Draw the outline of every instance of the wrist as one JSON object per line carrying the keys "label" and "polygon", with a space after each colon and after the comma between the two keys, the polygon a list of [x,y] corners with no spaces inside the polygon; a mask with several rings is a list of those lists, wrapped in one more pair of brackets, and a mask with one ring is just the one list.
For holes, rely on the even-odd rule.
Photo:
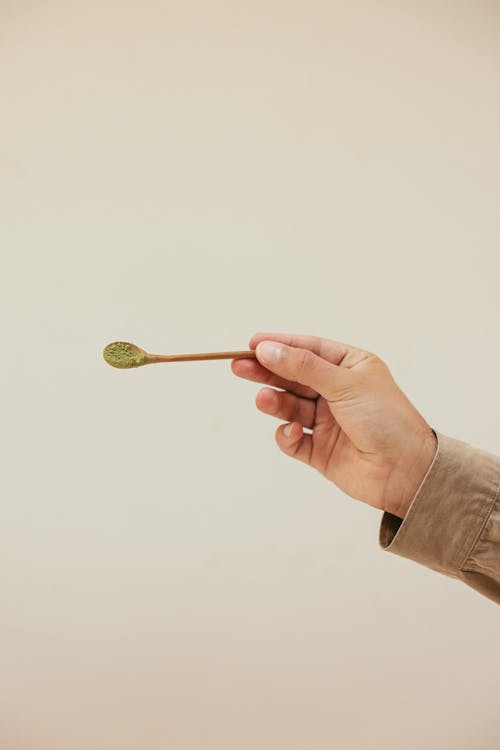
{"label": "wrist", "polygon": [[394,474],[395,482],[392,493],[394,500],[384,510],[398,517],[404,519],[413,500],[429,469],[432,464],[437,451],[438,444],[436,434],[427,424],[426,428],[410,441],[411,446],[402,459]]}

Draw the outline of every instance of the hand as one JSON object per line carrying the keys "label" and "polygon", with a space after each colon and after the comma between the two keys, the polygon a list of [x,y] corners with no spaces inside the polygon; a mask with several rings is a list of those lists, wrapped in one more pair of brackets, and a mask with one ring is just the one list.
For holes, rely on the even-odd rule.
{"label": "hand", "polygon": [[[312,336],[276,333],[257,333],[250,339],[249,347],[256,350],[257,359],[236,359],[231,361],[232,372],[237,376],[276,387],[262,389],[257,393],[256,405],[262,411],[288,423],[277,428],[275,435],[278,445],[283,452],[315,468],[351,497],[403,518],[436,453],[437,441],[432,429],[396,384],[386,364],[374,354],[337,341]],[[278,344],[274,356],[269,357],[262,345],[264,341]]]}

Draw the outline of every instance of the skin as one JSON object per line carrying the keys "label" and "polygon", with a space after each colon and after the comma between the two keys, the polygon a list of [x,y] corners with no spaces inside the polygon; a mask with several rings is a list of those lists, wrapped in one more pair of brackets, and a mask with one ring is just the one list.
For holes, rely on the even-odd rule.
{"label": "skin", "polygon": [[[284,453],[313,467],[348,495],[376,508],[404,518],[413,499],[432,462],[437,450],[437,439],[432,429],[395,382],[387,365],[375,354],[338,341],[313,336],[283,333],[259,332],[250,337],[249,348],[256,351],[257,359],[232,359],[231,372],[240,377],[266,385],[256,395],[256,407],[263,412],[285,422],[276,429],[275,440]],[[258,345],[266,340],[281,343],[279,360],[273,361],[265,360]],[[287,425],[291,425],[289,436],[284,432]]]}

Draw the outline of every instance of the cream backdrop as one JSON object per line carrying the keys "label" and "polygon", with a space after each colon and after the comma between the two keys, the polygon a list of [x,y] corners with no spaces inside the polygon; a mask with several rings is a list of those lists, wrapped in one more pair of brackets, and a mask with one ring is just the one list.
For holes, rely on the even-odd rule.
{"label": "cream backdrop", "polygon": [[378,548],[379,512],[349,498],[316,472],[282,454],[273,440],[277,422],[254,407],[258,385],[232,376],[229,361],[169,364],[127,372],[110,369],[100,356],[105,343],[122,338],[164,353],[247,348],[250,335],[259,330],[316,334],[356,344],[380,353],[421,413],[437,430],[499,453],[500,9],[496,2],[481,0],[267,2],[3,0],[0,4],[0,213],[2,337],[2,478],[0,540],[0,745],[3,750],[271,750],[497,748],[500,662],[498,647],[499,609],[474,590]]}

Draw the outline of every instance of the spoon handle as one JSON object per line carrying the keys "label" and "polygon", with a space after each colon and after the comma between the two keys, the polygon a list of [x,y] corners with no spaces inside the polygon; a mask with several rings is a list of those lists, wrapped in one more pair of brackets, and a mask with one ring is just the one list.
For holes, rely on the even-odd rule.
{"label": "spoon handle", "polygon": [[149,361],[153,363],[160,362],[188,361],[201,360],[228,359],[251,358],[256,358],[255,350],[244,350],[242,351],[212,352],[192,354],[170,355],[149,355],[150,359]]}

